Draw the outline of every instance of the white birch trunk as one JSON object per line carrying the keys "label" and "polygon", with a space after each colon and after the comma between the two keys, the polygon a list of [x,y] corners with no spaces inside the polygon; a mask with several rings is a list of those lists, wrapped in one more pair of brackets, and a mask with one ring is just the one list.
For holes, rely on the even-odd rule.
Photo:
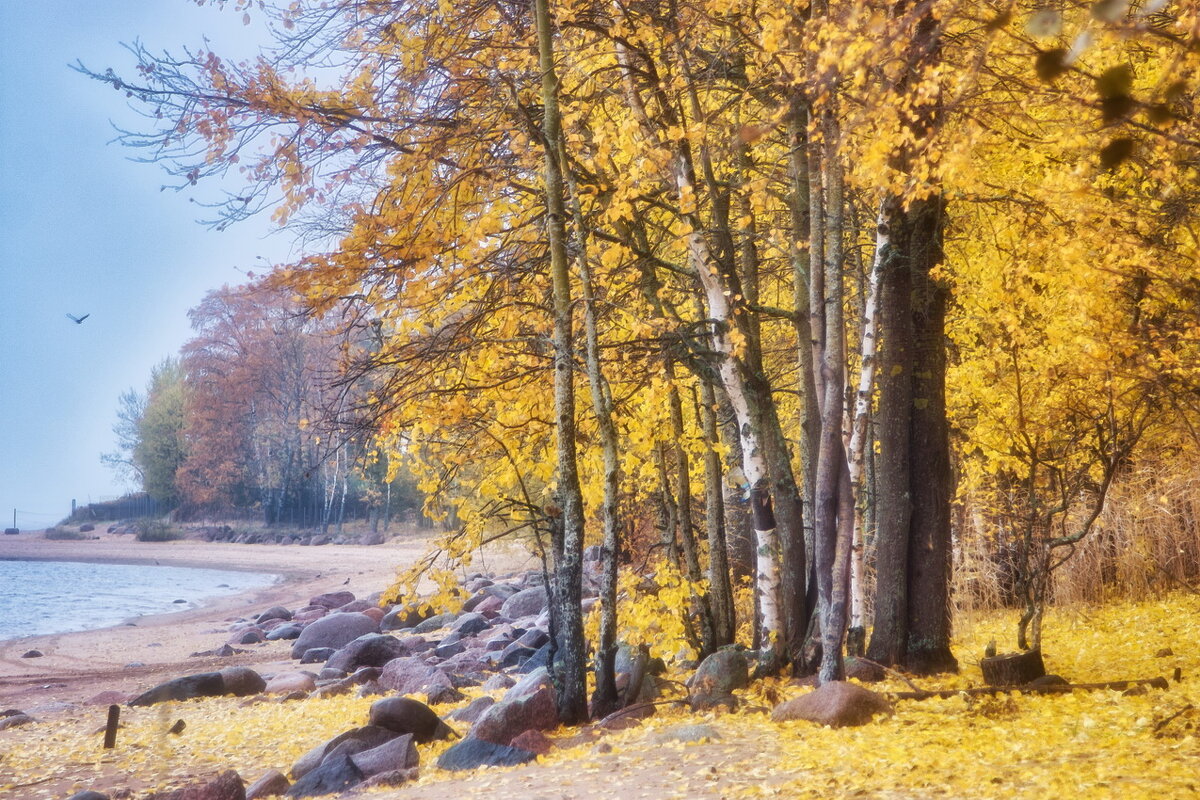
{"label": "white birch trunk", "polygon": [[882,210],[877,217],[876,244],[872,265],[868,280],[868,293],[864,311],[861,347],[861,370],[856,394],[851,433],[848,449],[848,465],[851,485],[855,500],[854,523],[850,570],[850,598],[849,627],[854,628],[865,627],[865,614],[863,516],[862,478],[865,450],[870,439],[868,434],[874,378],[877,361],[876,353],[880,279],[882,272],[882,256],[890,244],[890,234]]}

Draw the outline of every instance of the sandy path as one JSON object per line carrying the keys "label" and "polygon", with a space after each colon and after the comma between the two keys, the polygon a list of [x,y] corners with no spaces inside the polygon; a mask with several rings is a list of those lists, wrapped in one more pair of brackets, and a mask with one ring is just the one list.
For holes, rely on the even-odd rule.
{"label": "sandy path", "polygon": [[[173,676],[236,664],[252,665],[268,673],[289,664],[289,642],[239,645],[247,654],[221,659],[192,658],[191,653],[216,649],[229,639],[229,622],[279,604],[292,609],[305,604],[310,596],[328,591],[349,590],[362,598],[389,586],[398,568],[409,564],[425,552],[427,541],[424,537],[399,538],[379,546],[331,545],[313,547],[193,542],[140,543],[127,536],[107,536],[87,541],[51,541],[27,534],[0,537],[0,559],[78,561],[204,567],[274,573],[281,577],[277,584],[247,593],[214,599],[202,608],[136,619],[135,624],[88,631],[0,641],[0,707],[48,713],[63,705],[83,702],[101,691],[137,692]],[[525,560],[516,553],[493,554],[487,566],[502,569],[519,568]],[[21,658],[22,654],[35,648],[45,654],[40,658]]]}

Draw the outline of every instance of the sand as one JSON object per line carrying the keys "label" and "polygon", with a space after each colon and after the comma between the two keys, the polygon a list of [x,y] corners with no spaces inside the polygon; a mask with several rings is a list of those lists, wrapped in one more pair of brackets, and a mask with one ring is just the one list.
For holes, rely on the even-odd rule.
{"label": "sand", "polygon": [[[375,546],[339,545],[319,546],[206,543],[187,540],[162,543],[138,543],[132,536],[101,534],[99,539],[83,541],[51,541],[34,534],[0,537],[0,558],[205,567],[279,574],[278,583],[248,593],[212,599],[202,608],[135,619],[132,624],[86,631],[0,641],[0,706],[45,714],[86,702],[104,690],[135,694],[172,677],[238,664],[252,666],[263,672],[283,671],[291,666],[289,641],[237,646],[248,653],[224,658],[193,657],[192,653],[213,650],[228,642],[230,622],[278,605],[294,609],[318,593],[346,589],[363,598],[387,588],[399,568],[409,565],[427,551],[428,539],[416,535]],[[487,566],[508,570],[525,566],[527,557],[509,550],[491,554]],[[22,658],[30,649],[43,652],[41,658]]]}

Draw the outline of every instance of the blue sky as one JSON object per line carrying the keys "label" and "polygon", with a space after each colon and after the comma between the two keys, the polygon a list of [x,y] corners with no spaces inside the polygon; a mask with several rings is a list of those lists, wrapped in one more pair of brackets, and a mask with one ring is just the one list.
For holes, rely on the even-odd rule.
{"label": "blue sky", "polygon": [[[216,52],[242,58],[256,53],[258,29],[243,26],[240,12],[196,5],[192,0],[42,0],[0,3],[0,522],[26,529],[46,528],[68,514],[72,498],[81,503],[122,494],[124,488],[98,458],[113,447],[118,396],[129,387],[144,388],[153,365],[176,352],[190,334],[186,313],[212,288],[243,282],[245,269],[262,270],[258,256],[277,263],[293,254],[287,233],[272,235],[269,220],[253,220],[219,233],[196,223],[204,210],[188,201],[216,199],[218,188],[201,186],[187,192],[159,191],[168,178],[158,165],[130,162],[131,151],[111,143],[114,124],[137,125],[121,94],[68,68],[79,59],[95,70],[127,71],[132,59],[119,44],[139,38],[153,50],[200,46],[205,35]],[[92,315],[79,326],[65,314]]]}

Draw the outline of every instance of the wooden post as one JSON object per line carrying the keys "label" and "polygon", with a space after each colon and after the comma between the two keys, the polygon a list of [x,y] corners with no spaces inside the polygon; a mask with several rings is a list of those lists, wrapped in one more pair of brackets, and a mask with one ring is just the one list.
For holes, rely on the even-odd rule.
{"label": "wooden post", "polygon": [[120,709],[119,705],[114,704],[109,706],[103,747],[106,749],[111,749],[115,747],[116,735],[119,721]]}

